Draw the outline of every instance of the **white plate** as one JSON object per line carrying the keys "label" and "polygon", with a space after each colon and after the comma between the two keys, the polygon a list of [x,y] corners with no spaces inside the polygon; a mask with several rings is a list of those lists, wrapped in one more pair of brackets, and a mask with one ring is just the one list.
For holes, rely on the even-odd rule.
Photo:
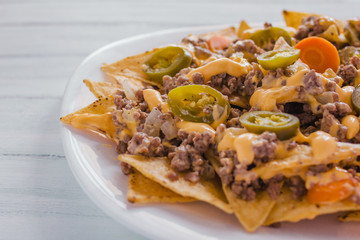
{"label": "white plate", "polygon": [[[84,190],[93,201],[109,215],[120,223],[145,236],[155,239],[237,239],[302,239],[307,238],[345,239],[354,238],[360,235],[360,226],[355,223],[342,224],[337,221],[334,215],[328,216],[322,216],[312,221],[306,220],[299,223],[286,223],[277,229],[262,226],[256,233],[249,234],[244,231],[233,215],[229,215],[208,204],[199,202],[182,204],[158,204],[139,206],[128,203],[126,199],[127,183],[127,177],[122,174],[119,164],[116,160],[115,146],[104,140],[74,129],[62,126],[62,136],[65,153],[74,175]],[[108,45],[94,52],[81,63],[71,78],[66,89],[62,105],[62,116],[72,112],[91,103],[95,99],[81,81],[87,78],[94,81],[103,81],[103,76],[100,67],[103,63],[111,63],[128,56],[143,52],[162,45],[180,42],[183,37],[191,33],[197,34],[222,28],[223,26],[211,26],[171,30],[147,34],[122,40]]]}

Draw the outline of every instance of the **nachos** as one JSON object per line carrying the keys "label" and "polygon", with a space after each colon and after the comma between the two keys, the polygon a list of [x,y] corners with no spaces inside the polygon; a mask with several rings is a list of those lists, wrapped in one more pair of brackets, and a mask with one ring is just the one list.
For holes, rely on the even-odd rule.
{"label": "nachos", "polygon": [[358,159],[360,155],[360,76],[360,19],[351,19],[344,22],[327,16],[297,12],[283,11],[286,27],[278,27],[266,22],[262,28],[252,28],[244,20],[238,26],[200,35],[188,35],[179,43],[150,50],[101,67],[106,77],[106,82],[83,81],[98,100],[88,106],[60,119],[63,123],[103,135],[116,143],[123,174],[129,175],[128,201],[136,203],[165,203],[197,201],[206,202],[230,214],[234,213],[244,228],[251,233],[263,225],[312,219],[321,214],[349,211],[339,219],[345,221],[359,220],[360,200],[360,168]]}

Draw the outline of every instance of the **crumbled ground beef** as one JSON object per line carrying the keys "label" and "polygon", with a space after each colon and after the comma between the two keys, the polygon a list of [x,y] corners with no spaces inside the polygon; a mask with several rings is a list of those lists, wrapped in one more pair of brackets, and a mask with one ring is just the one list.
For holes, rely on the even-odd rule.
{"label": "crumbled ground beef", "polygon": [[295,35],[295,38],[299,40],[303,39],[310,36],[316,36],[322,33],[326,30],[326,26],[323,24],[322,23],[322,18],[320,17],[313,16],[309,16],[304,18],[301,20],[301,23]]}
{"label": "crumbled ground beef", "polygon": [[[277,68],[276,70],[272,70],[268,71],[268,74],[264,76],[262,80],[262,85],[265,87],[274,85],[273,84],[273,82],[284,76],[290,76],[291,74],[292,73],[283,68]],[[285,82],[281,84],[284,85],[286,85],[286,80]]]}
{"label": "crumbled ground beef", "polygon": [[306,175],[314,176],[320,173],[321,173],[325,172],[329,170],[329,167],[327,165],[323,164],[318,164],[320,165],[314,165],[309,167],[308,172],[307,170]]}
{"label": "crumbled ground beef", "polygon": [[195,47],[201,47],[207,49],[208,47],[207,41],[204,38],[193,35],[191,35],[182,39],[182,43],[186,44],[190,44],[194,46]]}
{"label": "crumbled ground beef", "polygon": [[128,175],[133,172],[132,166],[124,162],[120,162],[121,169],[124,175]]}
{"label": "crumbled ground beef", "polygon": [[189,68],[185,68],[183,69],[173,77],[166,75],[163,78],[163,83],[164,89],[166,93],[170,92],[171,90],[179,86],[189,85],[190,83],[189,79],[186,76],[187,72],[188,74],[190,70]]}
{"label": "crumbled ground beef", "polygon": [[202,73],[198,72],[195,72],[192,76],[192,77],[194,84],[204,84],[205,81]]}
{"label": "crumbled ground beef", "polygon": [[226,73],[221,73],[211,77],[209,84],[212,87],[219,89],[221,93],[228,96],[235,93],[240,94],[241,91],[243,87],[244,78],[242,77],[235,77],[230,75]]}
{"label": "crumbled ground beef", "polygon": [[136,132],[128,143],[127,151],[131,154],[135,155],[154,156],[164,156],[166,152],[165,146],[161,144],[161,139],[158,137],[153,137],[149,136],[145,133],[141,132]]}
{"label": "crumbled ground beef", "polygon": [[307,192],[306,188],[305,187],[305,183],[303,179],[301,177],[297,176],[293,176],[285,180],[285,183],[289,188],[292,193],[292,198],[296,200],[301,200],[301,199]]}
{"label": "crumbled ground beef", "polygon": [[252,145],[253,145],[252,149],[254,153],[254,164],[259,165],[267,162],[275,157],[275,151],[278,144],[278,142],[276,134],[271,132],[265,132],[260,135],[259,135],[257,139],[253,141]]}
{"label": "crumbled ground beef", "polygon": [[137,106],[137,102],[132,100],[127,99],[125,95],[122,91],[119,91],[115,94],[114,99],[114,103],[116,107],[117,110],[126,109],[131,109]]}
{"label": "crumbled ground beef", "polygon": [[356,67],[353,66],[355,65],[349,64],[347,65],[340,65],[339,69],[338,70],[337,75],[339,75],[344,81],[343,85],[352,85],[353,87],[356,78],[358,77],[358,73]]}
{"label": "crumbled ground beef", "polygon": [[171,161],[171,166],[174,170],[182,172],[185,171],[191,171],[186,175],[186,179],[192,182],[200,180],[200,176],[208,179],[213,178],[215,174],[213,167],[209,164],[208,160],[205,159],[204,154],[214,143],[214,137],[208,132],[199,133],[197,132],[188,133],[182,130],[178,131],[178,136],[182,142],[180,145],[169,152],[168,157]]}
{"label": "crumbled ground beef", "polygon": [[322,93],[324,90],[321,78],[316,74],[315,70],[310,70],[309,72],[305,74],[303,79],[304,89],[307,92],[313,95],[317,95]]}
{"label": "crumbled ground beef", "polygon": [[258,64],[254,63],[252,64],[253,68],[246,76],[245,78],[244,85],[246,95],[251,96],[255,91],[257,87],[261,84],[261,80],[262,80],[264,76]]}
{"label": "crumbled ground beef", "polygon": [[337,102],[335,103],[329,103],[322,106],[323,113],[323,117],[321,121],[321,130],[325,132],[330,133],[332,126],[337,126],[338,129],[335,137],[336,137],[341,141],[345,139],[348,128],[345,125],[344,127],[336,117],[340,118],[348,114],[352,111],[350,107],[345,103],[341,102]]}
{"label": "crumbled ground beef", "polygon": [[350,60],[351,64],[357,69],[360,69],[360,59],[359,57],[355,55],[356,56],[353,56]]}
{"label": "crumbled ground beef", "polygon": [[277,174],[279,175],[276,175],[270,179],[266,181],[265,182],[265,183],[267,186],[266,190],[268,194],[272,199],[276,200],[280,194],[281,192],[282,183],[284,179],[284,176],[281,174]]}
{"label": "crumbled ground beef", "polygon": [[260,48],[255,44],[253,40],[247,39],[245,40],[239,40],[233,44],[233,50],[236,52],[246,52],[254,55],[259,54],[261,54],[265,52],[264,50]]}

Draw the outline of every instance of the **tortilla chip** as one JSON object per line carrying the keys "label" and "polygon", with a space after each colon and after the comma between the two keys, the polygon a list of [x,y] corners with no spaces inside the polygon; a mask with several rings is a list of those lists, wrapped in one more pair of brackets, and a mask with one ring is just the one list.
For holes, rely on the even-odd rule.
{"label": "tortilla chip", "polygon": [[268,217],[264,225],[269,225],[275,223],[286,221],[293,222],[297,222],[304,219],[312,219],[319,215],[328,214],[343,211],[360,210],[360,205],[356,204],[352,201],[347,199],[339,202],[328,204],[319,205],[308,202],[306,198],[300,201],[292,199],[290,190],[284,190],[277,200],[275,205]]}
{"label": "tortilla chip", "polygon": [[342,222],[360,222],[360,211],[356,211],[354,212],[350,212],[342,215],[337,218]]}
{"label": "tortilla chip", "polygon": [[240,37],[242,37],[243,32],[246,30],[251,29],[251,28],[245,20],[241,20],[241,21],[238,28],[237,32],[237,36]]}
{"label": "tortilla chip", "polygon": [[99,99],[94,102],[86,107],[59,119],[65,124],[68,124],[79,129],[83,129],[91,131],[97,133],[113,140],[115,136],[116,130],[112,120],[112,113],[115,109],[114,102],[114,98],[111,96]]}
{"label": "tortilla chip", "polygon": [[140,172],[146,177],[177,193],[185,197],[191,197],[211,204],[228,213],[232,213],[233,212],[226,199],[222,191],[220,182],[216,179],[211,180],[207,181],[201,180],[196,183],[191,183],[184,178],[185,174],[177,172],[178,180],[172,181],[166,176],[171,172],[173,172],[170,165],[170,161],[166,158],[159,157],[147,158],[143,156],[129,155],[125,154],[123,155],[119,155],[118,159],[131,165]]}
{"label": "tortilla chip", "polygon": [[[247,232],[253,232],[264,223],[276,202],[275,200],[272,200],[266,192],[257,195],[256,199],[252,201],[246,201],[239,198],[230,188],[230,187],[223,184],[223,189],[226,196],[237,218]],[[217,172],[219,171],[220,165],[219,160],[211,154],[207,154],[208,158]]]}
{"label": "tortilla chip", "polygon": [[108,82],[99,82],[91,81],[87,79],[83,80],[83,81],[85,84],[94,95],[95,97],[100,98],[104,98],[108,96],[114,96],[117,91],[122,89],[120,84]]}
{"label": "tortilla chip", "polygon": [[236,28],[232,26],[231,27],[227,27],[227,28],[212,32],[199,35],[201,37],[206,40],[207,40],[216,35],[219,35],[224,37],[230,41],[232,41],[238,38],[236,30]]}
{"label": "tortilla chip", "polygon": [[158,83],[150,81],[147,76],[143,70],[143,64],[150,58],[152,54],[156,52],[160,48],[154,48],[156,49],[139,54],[133,56],[127,57],[121,60],[111,64],[106,64],[101,67],[101,69],[107,76],[110,81],[122,85],[124,81],[131,81],[136,82],[141,85],[143,81],[149,84],[154,85],[161,87]]}
{"label": "tortilla chip", "polygon": [[[283,10],[283,17],[286,24],[286,26],[296,28],[296,29],[300,26],[302,18],[310,16],[314,16],[319,17],[324,15],[315,14],[311,13],[300,12]],[[343,29],[344,23],[342,20],[334,19],[335,22],[340,31],[340,33],[343,33],[344,31],[344,27]]]}
{"label": "tortilla chip", "polygon": [[196,201],[196,199],[188,197],[184,197],[174,192],[151,180],[145,177],[140,173],[135,170],[129,176],[128,188],[127,197],[128,201],[132,203],[178,203]]}

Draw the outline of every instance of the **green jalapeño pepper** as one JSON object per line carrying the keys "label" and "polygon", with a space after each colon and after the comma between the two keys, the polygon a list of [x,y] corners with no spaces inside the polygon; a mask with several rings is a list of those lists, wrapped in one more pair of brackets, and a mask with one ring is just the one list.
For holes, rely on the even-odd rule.
{"label": "green jalape\u00f1o pepper", "polygon": [[180,47],[176,46],[169,46],[156,51],[149,60],[145,62],[145,66],[146,66],[144,71],[148,76],[151,80],[162,84],[162,77],[166,75],[170,75],[172,77],[182,69],[190,66],[192,59],[192,55],[187,51]]}
{"label": "green jalape\u00f1o pepper", "polygon": [[202,122],[210,124],[219,121],[224,122],[227,118],[230,112],[230,105],[226,98],[220,92],[213,88],[206,85],[187,85],[178,87],[170,91],[168,95],[168,103],[171,111],[176,115],[182,119],[187,121],[196,122]]}
{"label": "green jalape\u00f1o pepper", "polygon": [[360,85],[358,85],[353,92],[351,96],[351,102],[354,110],[359,114],[360,112]]}
{"label": "green jalape\u00f1o pepper", "polygon": [[244,114],[240,117],[240,122],[248,131],[253,133],[260,134],[266,131],[274,132],[280,140],[285,140],[290,138],[296,135],[300,124],[298,118],[292,115],[286,113],[263,111],[254,111],[252,112],[248,112]]}
{"label": "green jalape\u00f1o pepper", "polygon": [[257,59],[258,62],[264,69],[269,70],[274,70],[278,68],[282,68],[288,66],[292,64],[299,58],[300,54],[300,50],[298,49],[291,48],[291,49],[274,50],[267,52],[266,52],[258,56]]}
{"label": "green jalape\u00f1o pepper", "polygon": [[255,44],[264,49],[269,50],[270,46],[271,46],[275,43],[278,38],[283,37],[286,42],[291,46],[291,37],[289,33],[283,29],[281,28],[275,27],[272,27],[260,30],[259,30],[252,34],[250,37],[255,43]]}

